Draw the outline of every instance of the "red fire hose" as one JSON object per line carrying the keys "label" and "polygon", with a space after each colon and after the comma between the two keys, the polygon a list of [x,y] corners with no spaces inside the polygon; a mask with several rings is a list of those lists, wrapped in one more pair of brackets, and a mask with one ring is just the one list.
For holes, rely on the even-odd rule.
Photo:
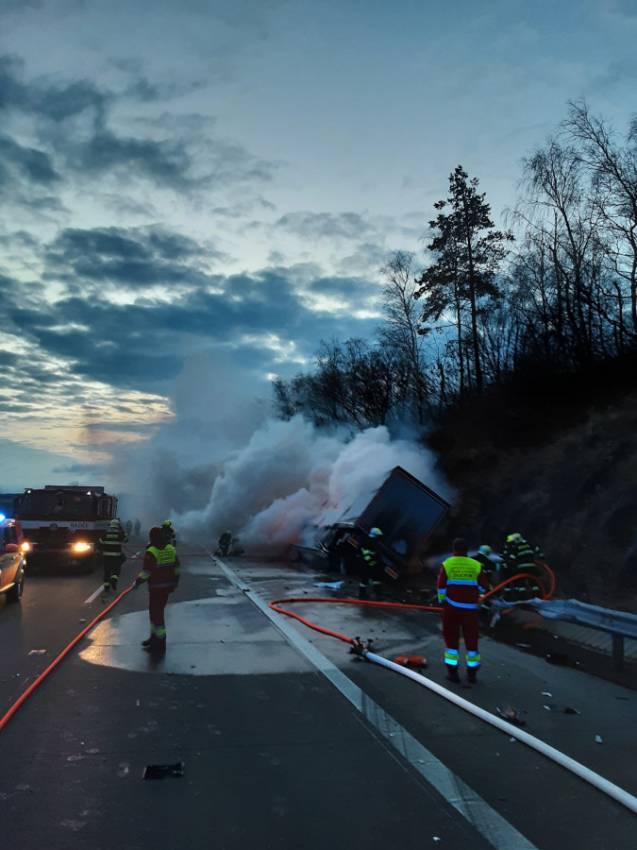
{"label": "red fire hose", "polygon": [[[269,603],[269,607],[278,613],[294,619],[314,630],[352,645],[356,645],[356,638],[325,628],[294,612],[282,607],[284,604],[317,603],[355,605],[374,608],[389,609],[415,610],[439,613],[443,610],[441,606],[361,600],[351,598],[309,597],[291,597],[274,600]],[[553,597],[556,586],[556,579],[553,570],[543,561],[536,562],[545,570],[548,580],[548,589],[541,581],[542,593],[542,599],[547,600]],[[536,581],[538,577],[528,573],[520,573],[509,578],[499,584],[484,595],[481,601],[483,602],[509,585],[524,579],[530,579]]]}
{"label": "red fire hose", "polygon": [[72,641],[68,643],[42,673],[33,681],[0,719],[0,732],[2,732],[10,720],[23,704],[88,632],[114,608],[127,594],[133,590],[134,584],[125,589],[94,618],[81,631]]}

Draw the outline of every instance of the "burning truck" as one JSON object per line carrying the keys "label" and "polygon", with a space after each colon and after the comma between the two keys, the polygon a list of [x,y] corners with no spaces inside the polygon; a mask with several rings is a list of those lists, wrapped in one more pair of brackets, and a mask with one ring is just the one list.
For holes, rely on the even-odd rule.
{"label": "burning truck", "polygon": [[428,543],[433,533],[447,515],[450,505],[440,496],[400,466],[393,469],[379,488],[356,499],[348,508],[337,515],[326,513],[318,524],[307,530],[302,540],[296,547],[298,558],[314,566],[347,575],[356,572],[361,550],[372,528],[382,529],[382,537],[375,540],[376,548],[382,557],[385,574],[393,579],[422,571]]}

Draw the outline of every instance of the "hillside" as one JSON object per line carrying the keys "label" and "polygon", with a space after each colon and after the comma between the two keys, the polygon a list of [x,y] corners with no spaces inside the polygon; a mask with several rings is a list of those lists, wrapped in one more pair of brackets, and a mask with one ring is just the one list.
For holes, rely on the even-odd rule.
{"label": "hillside", "polygon": [[556,569],[561,594],[576,596],[582,600],[637,611],[637,396],[631,363],[624,363],[577,380],[566,377],[511,387],[449,413],[427,442],[439,453],[440,466],[458,493],[447,535],[461,532],[476,544],[485,542],[499,548],[506,534],[517,530],[543,547],[548,560]]}

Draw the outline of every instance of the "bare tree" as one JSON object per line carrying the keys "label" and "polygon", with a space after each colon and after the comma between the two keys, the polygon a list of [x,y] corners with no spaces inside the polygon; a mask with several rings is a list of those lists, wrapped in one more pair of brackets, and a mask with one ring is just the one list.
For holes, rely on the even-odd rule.
{"label": "bare tree", "polygon": [[401,359],[408,367],[403,379],[406,383],[403,393],[413,404],[418,421],[422,424],[426,419],[428,403],[429,389],[423,350],[425,338],[421,326],[421,312],[415,300],[417,288],[414,272],[414,254],[396,250],[381,271],[385,280],[385,286],[383,290],[385,320],[380,332],[381,344],[398,353]]}

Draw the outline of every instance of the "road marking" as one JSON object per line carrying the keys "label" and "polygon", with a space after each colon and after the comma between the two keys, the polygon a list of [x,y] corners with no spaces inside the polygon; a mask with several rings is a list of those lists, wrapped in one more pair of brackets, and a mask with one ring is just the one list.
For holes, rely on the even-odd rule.
{"label": "road marking", "polygon": [[214,558],[228,580],[265,614],[291,645],[318,669],[365,718],[380,734],[388,744],[400,754],[417,772],[497,850],[539,850],[535,846],[428,750],[391,716],[364,692],[312,644],[300,635],[293,626],[271,609],[263,599],[249,588],[235,572],[218,559]]}
{"label": "road marking", "polygon": [[89,604],[93,602],[103,591],[103,583],[84,601],[84,604]]}

